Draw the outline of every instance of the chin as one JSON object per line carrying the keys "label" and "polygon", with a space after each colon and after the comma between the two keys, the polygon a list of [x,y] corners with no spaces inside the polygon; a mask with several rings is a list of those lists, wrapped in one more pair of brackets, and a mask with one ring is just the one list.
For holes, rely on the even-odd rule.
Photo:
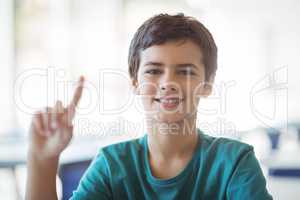
{"label": "chin", "polygon": [[166,123],[175,123],[182,122],[186,119],[187,115],[188,114],[175,113],[169,114],[163,113],[159,113],[155,116],[155,120],[159,121],[157,122]]}

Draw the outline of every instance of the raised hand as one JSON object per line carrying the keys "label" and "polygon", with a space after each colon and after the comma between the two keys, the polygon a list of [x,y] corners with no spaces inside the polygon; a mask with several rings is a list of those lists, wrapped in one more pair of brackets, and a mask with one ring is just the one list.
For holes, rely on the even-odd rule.
{"label": "raised hand", "polygon": [[84,78],[80,77],[78,84],[73,97],[70,103],[67,107],[63,107],[62,103],[61,101],[57,101],[54,107],[47,107],[43,110],[37,112],[34,116],[31,124],[30,133],[30,152],[34,154],[36,158],[43,159],[49,159],[53,158],[58,157],[61,153],[67,146],[71,140],[73,133],[73,125],[72,121],[75,115],[75,110],[81,98],[83,90]]}

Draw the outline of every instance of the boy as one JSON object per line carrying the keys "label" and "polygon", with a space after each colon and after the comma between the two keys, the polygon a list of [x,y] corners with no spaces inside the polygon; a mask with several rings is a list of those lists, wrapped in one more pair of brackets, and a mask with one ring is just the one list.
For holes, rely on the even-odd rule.
{"label": "boy", "polygon": [[[180,14],[176,15],[161,14],[148,19],[137,31],[130,45],[129,58],[129,72],[136,94],[141,96],[143,106],[146,112],[147,126],[147,134],[141,138],[103,147],[84,175],[71,199],[167,199],[234,199],[239,200],[272,199],[266,188],[266,182],[251,146],[229,139],[210,137],[195,127],[197,116],[197,108],[200,98],[208,96],[211,92],[217,66],[217,48],[210,32],[197,20]],[[37,113],[32,122],[31,137],[31,146],[28,156],[28,170],[27,199],[57,199],[55,183],[55,177],[60,153],[65,149],[72,136],[72,124],[71,120],[74,116],[76,106],[81,97],[84,81],[81,77],[72,102],[65,109],[59,100],[53,108],[47,108],[45,112]]]}

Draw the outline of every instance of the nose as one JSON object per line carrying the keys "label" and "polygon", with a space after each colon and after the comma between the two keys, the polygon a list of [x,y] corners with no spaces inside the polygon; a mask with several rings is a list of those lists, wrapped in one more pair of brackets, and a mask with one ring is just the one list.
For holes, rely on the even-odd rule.
{"label": "nose", "polygon": [[160,90],[163,92],[173,92],[178,91],[178,85],[174,79],[173,74],[169,72],[170,73],[165,73],[160,82]]}
{"label": "nose", "polygon": [[174,83],[170,83],[168,84],[164,84],[160,86],[160,88],[161,90],[166,92],[169,91],[173,91],[173,92],[178,90],[175,84]]}

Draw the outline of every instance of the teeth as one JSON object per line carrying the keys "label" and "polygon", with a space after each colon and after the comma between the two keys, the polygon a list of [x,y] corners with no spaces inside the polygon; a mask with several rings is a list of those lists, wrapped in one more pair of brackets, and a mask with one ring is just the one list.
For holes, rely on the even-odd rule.
{"label": "teeth", "polygon": [[172,104],[180,102],[179,101],[179,99],[162,99],[161,102],[163,103]]}

